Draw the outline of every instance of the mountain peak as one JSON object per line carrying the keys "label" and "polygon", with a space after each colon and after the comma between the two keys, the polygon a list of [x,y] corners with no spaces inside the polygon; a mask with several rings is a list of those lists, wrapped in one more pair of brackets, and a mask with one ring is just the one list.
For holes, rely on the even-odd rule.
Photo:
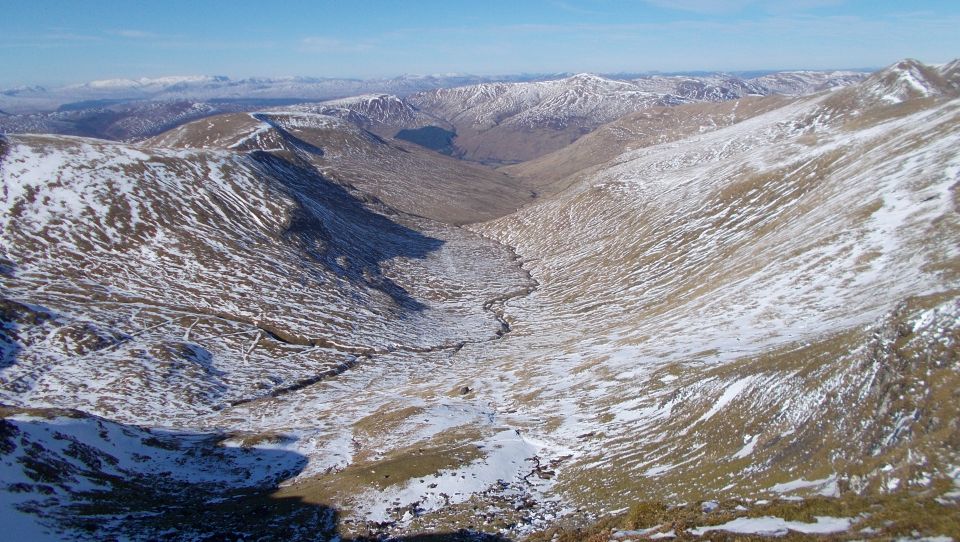
{"label": "mountain peak", "polygon": [[567,78],[571,80],[609,80],[605,78],[598,75],[587,72],[582,72],[573,75]]}
{"label": "mountain peak", "polygon": [[939,71],[942,77],[952,86],[956,89],[960,90],[960,59],[954,59],[954,60],[939,67]]}
{"label": "mountain peak", "polygon": [[868,93],[884,102],[893,104],[900,103],[913,99],[956,94],[956,87],[949,82],[939,70],[916,60],[907,58],[900,61],[870,76],[864,83],[864,87]]}
{"label": "mountain peak", "polygon": [[561,81],[573,84],[588,85],[608,85],[612,84],[619,85],[628,85],[629,83],[612,79],[589,73],[580,73],[576,74],[561,80]]}

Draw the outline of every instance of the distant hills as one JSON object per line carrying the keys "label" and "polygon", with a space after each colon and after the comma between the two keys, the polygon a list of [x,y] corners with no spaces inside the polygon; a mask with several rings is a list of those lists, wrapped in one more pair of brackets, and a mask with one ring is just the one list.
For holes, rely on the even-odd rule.
{"label": "distant hills", "polygon": [[125,141],[136,141],[200,118],[218,114],[278,107],[340,117],[384,137],[392,137],[402,130],[417,130],[431,126],[455,134],[448,143],[437,143],[445,154],[494,165],[522,162],[561,148],[605,123],[648,107],[724,101],[749,96],[781,95],[798,96],[854,83],[866,77],[866,73],[841,71],[771,72],[748,78],[727,74],[667,75],[657,74],[621,79],[585,74],[564,76],[522,75],[488,77],[465,75],[413,76],[374,80],[303,78],[254,78],[235,80],[220,76],[198,76],[104,80],[57,88],[29,87],[0,91],[0,109],[15,113],[0,118],[0,133],[53,133]]}
{"label": "distant hills", "polygon": [[[184,122],[170,102],[225,107],[224,102],[146,101],[102,105],[103,132],[135,119],[176,119],[177,127],[131,143],[55,135],[0,135],[0,519],[12,540],[216,540],[238,533],[250,540],[384,539],[485,540],[581,540],[555,530],[598,522],[592,540],[794,537],[785,526],[842,540],[957,539],[960,458],[960,62],[934,66],[907,59],[874,74],[797,72],[748,78],[654,76],[623,81],[585,74],[544,81],[484,83],[401,95],[383,93],[214,114]],[[446,142],[463,157],[501,163],[541,153],[521,163],[494,169],[438,153]]]}

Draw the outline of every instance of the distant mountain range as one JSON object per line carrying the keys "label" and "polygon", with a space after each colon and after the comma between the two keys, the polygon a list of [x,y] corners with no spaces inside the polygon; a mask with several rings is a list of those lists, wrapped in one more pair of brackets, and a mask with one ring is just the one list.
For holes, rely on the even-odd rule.
{"label": "distant mountain range", "polygon": [[556,75],[526,75],[481,76],[456,74],[437,75],[410,75],[381,79],[365,79],[294,77],[233,79],[223,76],[179,76],[152,78],[102,80],[51,88],[39,86],[27,86],[0,90],[0,108],[10,113],[32,113],[62,109],[74,109],[98,105],[108,105],[123,101],[144,100],[162,101],[185,100],[195,101],[276,100],[318,101],[369,93],[387,93],[403,95],[435,88],[460,86],[495,81],[528,81],[556,77]]}
{"label": "distant mountain range", "polygon": [[[404,96],[422,91],[490,83],[546,81],[567,78],[574,74],[524,74],[481,76],[465,74],[405,75],[392,78],[368,79],[296,77],[232,79],[224,76],[177,76],[150,78],[100,80],[57,87],[29,86],[0,89],[0,109],[9,113],[33,113],[60,109],[67,110],[134,100],[190,100],[194,101],[229,100],[284,100],[319,101],[370,93],[386,93]],[[684,81],[693,81],[721,83],[736,81],[757,81],[758,89],[771,88],[763,83],[765,78],[773,80],[796,77],[802,85],[841,73],[851,74],[867,72],[763,72],[758,76],[751,72],[746,75],[701,72],[690,74],[635,74],[602,76],[604,79],[636,82],[643,86],[651,85],[661,90]],[[797,93],[795,86],[785,89],[785,93]]]}
{"label": "distant mountain range", "polygon": [[216,76],[178,77],[106,80],[52,89],[33,87],[0,91],[0,110],[21,113],[0,116],[0,133],[53,133],[129,141],[146,138],[190,121],[211,115],[276,107],[337,116],[384,137],[392,137],[402,130],[415,141],[433,141],[410,131],[424,128],[454,135],[436,140],[436,150],[474,161],[493,164],[507,164],[525,161],[558,149],[607,122],[649,107],[730,100],[748,96],[780,95],[797,96],[847,85],[865,78],[864,72],[771,72],[751,79],[728,74],[670,75],[649,75],[626,80],[587,74],[564,76],[521,75],[492,77],[462,75],[410,76],[378,80],[292,78],[235,80]]}
{"label": "distant mountain range", "polygon": [[[10,540],[463,540],[495,540],[788,539],[955,540],[960,483],[960,61],[934,67],[906,59],[874,74],[799,72],[750,78],[657,76],[623,81],[584,74],[546,81],[480,84],[401,95],[385,93],[211,115],[132,143],[46,134],[0,135],[0,523]],[[142,101],[114,123],[191,114],[161,105],[183,101]],[[431,137],[469,158],[506,162],[524,153],[540,157],[496,170],[432,151]]]}

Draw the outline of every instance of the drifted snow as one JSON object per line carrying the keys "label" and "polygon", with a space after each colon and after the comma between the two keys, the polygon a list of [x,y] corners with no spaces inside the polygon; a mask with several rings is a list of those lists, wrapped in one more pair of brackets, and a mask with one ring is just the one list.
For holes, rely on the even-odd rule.
{"label": "drifted snow", "polygon": [[771,491],[782,494],[791,492],[802,489],[817,488],[823,488],[821,494],[828,494],[832,495],[836,490],[836,476],[832,476],[821,479],[815,480],[809,480],[799,479],[788,482],[777,484],[770,488]]}
{"label": "drifted snow", "polygon": [[719,530],[743,534],[753,534],[767,536],[785,536],[790,530],[806,534],[827,534],[841,532],[848,530],[853,520],[849,518],[821,517],[817,516],[816,523],[808,523],[784,520],[776,517],[738,518],[727,523],[715,526],[701,527],[689,530],[696,536],[702,536],[712,531]]}
{"label": "drifted snow", "polygon": [[[456,469],[445,469],[430,475],[413,479],[397,488],[391,487],[381,491],[369,492],[359,497],[358,509],[373,521],[386,521],[390,519],[387,509],[396,501],[402,506],[416,503],[424,512],[434,511],[450,504],[464,503],[473,496],[501,483],[516,484],[532,470],[531,458],[537,456],[543,444],[527,440],[512,430],[506,430],[495,434],[480,445],[485,453],[484,457]],[[534,477],[532,481],[543,489],[551,485]]]}

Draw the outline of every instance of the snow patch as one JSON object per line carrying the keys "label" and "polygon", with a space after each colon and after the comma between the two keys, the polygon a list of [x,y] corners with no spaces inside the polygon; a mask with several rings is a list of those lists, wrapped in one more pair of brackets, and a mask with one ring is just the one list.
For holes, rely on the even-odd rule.
{"label": "snow patch", "polygon": [[698,527],[689,531],[696,536],[702,536],[712,531],[725,531],[743,534],[753,534],[767,536],[785,536],[789,531],[793,531],[805,534],[828,534],[841,532],[849,530],[853,522],[853,518],[842,518],[819,516],[815,517],[816,523],[807,523],[795,521],[788,521],[775,517],[766,516],[757,518],[738,518],[724,524],[714,526]]}

